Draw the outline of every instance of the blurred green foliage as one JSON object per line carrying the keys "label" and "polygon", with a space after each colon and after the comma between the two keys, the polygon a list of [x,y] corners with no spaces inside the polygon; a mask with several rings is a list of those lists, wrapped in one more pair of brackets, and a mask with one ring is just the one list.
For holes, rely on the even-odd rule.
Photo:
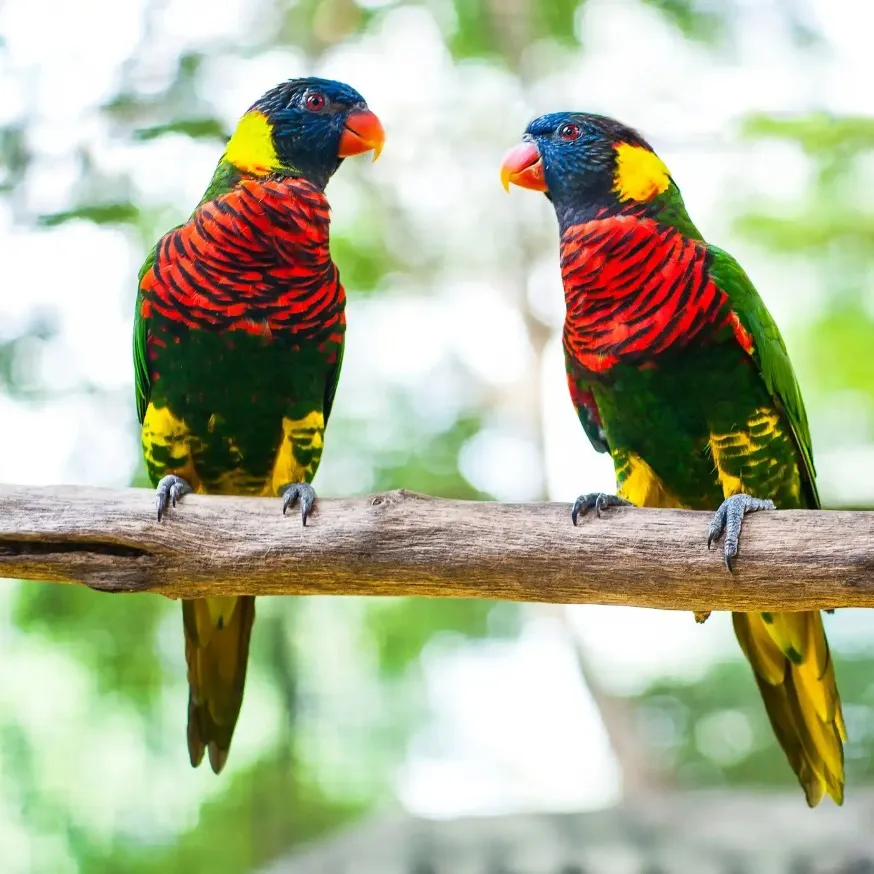
{"label": "blurred green foliage", "polygon": [[265,752],[255,764],[230,778],[220,796],[203,804],[196,826],[180,835],[169,847],[117,839],[109,848],[85,844],[79,857],[80,869],[91,874],[145,874],[159,871],[168,874],[189,874],[193,871],[219,871],[223,874],[246,874],[267,864],[295,844],[311,840],[335,828],[337,824],[361,815],[367,809],[364,803],[330,797],[305,772],[305,767],[283,746]]}
{"label": "blurred green foliage", "polygon": [[[757,696],[751,695],[752,673],[748,665],[740,661],[717,663],[702,676],[689,683],[666,680],[657,681],[633,699],[636,705],[639,737],[680,788],[707,786],[744,786],[762,791],[775,788],[795,789],[797,782],[775,742],[768,718]],[[859,786],[874,779],[874,760],[870,757],[874,738],[871,715],[874,704],[874,662],[870,654],[843,654],[836,669],[850,742],[844,747],[848,786]]]}
{"label": "blurred green foliage", "polygon": [[762,196],[758,205],[736,220],[737,231],[772,254],[796,261],[815,273],[828,292],[818,310],[807,319],[797,343],[808,353],[796,361],[809,407],[841,392],[851,394],[865,427],[851,434],[831,430],[828,437],[841,448],[874,442],[874,384],[871,351],[874,347],[874,310],[870,291],[874,274],[874,208],[865,182],[874,148],[874,117],[842,116],[818,112],[794,117],[750,116],[745,123],[742,134],[755,141],[779,141],[793,145],[809,158],[811,170],[807,190],[798,191],[792,204],[771,204]]}

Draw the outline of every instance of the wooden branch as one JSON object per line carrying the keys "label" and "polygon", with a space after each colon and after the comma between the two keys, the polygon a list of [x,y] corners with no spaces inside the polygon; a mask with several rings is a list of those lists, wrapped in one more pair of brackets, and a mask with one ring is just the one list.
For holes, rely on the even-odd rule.
{"label": "wooden branch", "polygon": [[60,487],[45,488],[0,486],[0,576],[58,582],[78,582],[106,592],[157,592],[173,598],[210,595],[287,594],[403,595],[626,605],[688,610],[727,609],[800,609],[874,605],[874,512],[782,511],[756,513],[746,518],[735,575],[726,573],[719,550],[707,551],[705,539],[710,514],[668,510],[610,509],[600,520],[592,514],[574,528],[567,504],[509,504],[441,500],[401,491],[350,500],[320,500],[315,515],[304,529],[297,512],[283,518],[278,500],[189,495],[160,523],[156,522],[151,491]]}

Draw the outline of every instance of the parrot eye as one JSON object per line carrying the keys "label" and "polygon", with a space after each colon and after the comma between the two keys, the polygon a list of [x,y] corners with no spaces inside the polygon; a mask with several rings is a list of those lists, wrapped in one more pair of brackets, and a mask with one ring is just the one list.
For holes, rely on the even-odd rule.
{"label": "parrot eye", "polygon": [[307,108],[314,111],[318,111],[324,108],[327,103],[323,94],[317,91],[310,91],[305,95],[304,102]]}
{"label": "parrot eye", "polygon": [[565,123],[558,131],[560,137],[565,140],[570,141],[578,139],[581,134],[581,129],[578,124],[570,123]]}

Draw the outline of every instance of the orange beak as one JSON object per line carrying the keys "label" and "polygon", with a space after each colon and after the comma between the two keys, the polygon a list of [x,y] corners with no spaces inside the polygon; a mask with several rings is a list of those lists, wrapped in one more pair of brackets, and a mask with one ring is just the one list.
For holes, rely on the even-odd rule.
{"label": "orange beak", "polygon": [[509,192],[511,183],[521,187],[543,192],[548,190],[544,175],[544,170],[540,152],[534,143],[525,141],[519,144],[509,151],[505,157],[501,167],[501,182],[506,191]]}
{"label": "orange beak", "polygon": [[365,153],[372,150],[374,154],[373,161],[378,158],[384,146],[385,136],[383,128],[377,116],[369,110],[357,110],[347,115],[339,143],[338,157],[343,158]]}

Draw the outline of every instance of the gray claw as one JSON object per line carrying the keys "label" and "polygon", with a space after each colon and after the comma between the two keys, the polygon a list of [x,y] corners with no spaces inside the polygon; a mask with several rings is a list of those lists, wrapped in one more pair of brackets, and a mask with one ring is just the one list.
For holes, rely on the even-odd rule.
{"label": "gray claw", "polygon": [[307,520],[313,508],[316,499],[316,495],[315,491],[311,485],[307,483],[294,483],[287,486],[284,491],[282,497],[282,511],[284,516],[288,508],[293,506],[299,499],[300,503],[302,525],[306,526]]}
{"label": "gray claw", "polygon": [[588,493],[579,496],[574,503],[572,510],[572,521],[575,526],[577,525],[579,516],[585,515],[588,510],[595,509],[598,518],[600,518],[603,510],[611,507],[626,506],[631,506],[631,502],[612,494],[600,493]]}
{"label": "gray claw", "polygon": [[187,481],[176,475],[167,475],[162,478],[156,486],[155,499],[157,518],[159,523],[169,506],[176,507],[177,501],[187,494],[191,493],[193,489]]}
{"label": "gray claw", "polygon": [[737,554],[740,535],[744,516],[748,513],[764,510],[775,510],[775,505],[772,500],[756,498],[744,493],[739,493],[725,500],[716,511],[708,529],[707,544],[709,550],[713,541],[718,541],[724,536],[723,544],[725,565],[729,572],[733,572],[733,561]]}

